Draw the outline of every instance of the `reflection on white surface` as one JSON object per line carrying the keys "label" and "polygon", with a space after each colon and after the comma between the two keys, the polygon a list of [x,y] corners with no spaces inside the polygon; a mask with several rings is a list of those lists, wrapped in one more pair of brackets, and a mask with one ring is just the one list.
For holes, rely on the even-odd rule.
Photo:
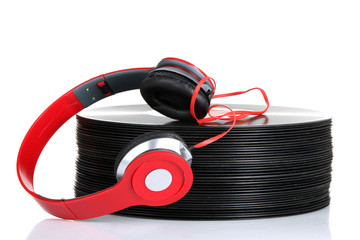
{"label": "reflection on white surface", "polygon": [[295,216],[252,220],[210,221],[187,221],[146,219],[115,216],[110,215],[89,220],[79,221],[69,221],[57,219],[52,219],[44,220],[37,224],[28,236],[28,240],[50,239],[54,240],[87,239],[125,240],[140,239],[173,240],[184,239],[188,240],[193,239],[248,239],[270,239],[285,240],[294,239],[308,240],[315,239],[320,240],[327,239],[331,239],[329,228],[329,207],[315,212]]}

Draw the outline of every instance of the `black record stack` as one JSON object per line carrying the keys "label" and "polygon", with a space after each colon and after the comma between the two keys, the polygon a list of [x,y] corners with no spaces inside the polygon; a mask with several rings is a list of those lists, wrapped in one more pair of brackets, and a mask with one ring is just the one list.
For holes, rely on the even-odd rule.
{"label": "black record stack", "polygon": [[[280,216],[304,213],[322,208],[329,204],[329,189],[331,178],[332,146],[331,131],[331,118],[314,111],[273,106],[263,115],[239,120],[229,134],[217,141],[203,148],[193,150],[192,168],[194,175],[193,185],[189,193],[178,202],[161,207],[136,206],[121,211],[116,214],[157,218],[178,219],[224,219]],[[144,133],[156,131],[172,131],[180,135],[185,141],[190,146],[225,131],[231,123],[218,120],[218,121],[201,125],[176,121],[161,115],[152,110],[146,105],[123,106],[92,109],[83,112],[77,116],[77,135],[78,153],[76,173],[75,192],[77,197],[87,195],[105,189],[117,183],[114,174],[114,165],[117,154],[132,139]],[[241,106],[245,109],[262,108],[259,106]]]}

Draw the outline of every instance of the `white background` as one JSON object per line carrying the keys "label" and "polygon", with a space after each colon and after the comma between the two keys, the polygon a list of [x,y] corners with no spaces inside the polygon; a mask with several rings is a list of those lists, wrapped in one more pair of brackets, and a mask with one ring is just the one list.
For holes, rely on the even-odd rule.
{"label": "white background", "polygon": [[[0,1],[0,14],[1,136],[1,205],[1,238],[20,239],[220,239],[359,239],[360,214],[359,201],[359,159],[359,103],[358,90],[360,75],[360,6],[358,1],[319,1],[315,0],[289,1],[149,1]],[[16,176],[16,162],[17,152],[25,133],[41,112],[57,98],[78,84],[96,75],[124,68],[155,66],[162,58],[171,56],[185,59],[197,65],[217,81],[217,92],[221,93],[258,86],[267,90],[272,105],[307,108],[325,112],[333,116],[333,127],[334,157],[330,207],[313,213],[290,217],[242,221],[201,222],[148,220],[144,219],[107,216],[93,220],[76,222],[59,220],[43,211],[21,187]],[[71,197],[76,152],[74,131],[76,122],[72,120],[63,127],[50,142],[41,156],[35,179],[37,192],[52,197]],[[139,93],[135,91],[106,99],[94,107],[143,102]],[[261,103],[259,95],[251,94],[247,97],[232,98],[232,102]]]}

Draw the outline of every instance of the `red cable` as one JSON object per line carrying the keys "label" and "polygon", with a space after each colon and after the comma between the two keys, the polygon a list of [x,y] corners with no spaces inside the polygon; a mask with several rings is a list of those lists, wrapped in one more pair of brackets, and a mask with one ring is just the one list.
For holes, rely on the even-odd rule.
{"label": "red cable", "polygon": [[[252,88],[248,90],[216,95],[212,99],[218,98],[240,95],[248,92],[254,90],[258,90],[262,93],[264,100],[266,104],[266,108],[261,111],[239,110],[234,111],[229,106],[219,104],[213,105],[209,108],[208,113],[208,117],[201,119],[197,119],[195,112],[195,104],[197,96],[202,86],[208,79],[213,87],[213,94],[216,88],[216,83],[213,78],[208,77],[204,77],[204,78],[200,80],[194,91],[190,104],[190,110],[191,114],[195,120],[200,123],[204,123],[212,121],[219,119],[224,120],[233,120],[232,124],[228,130],[220,134],[205,140],[195,145],[194,144],[194,148],[200,148],[205,146],[218,140],[227,134],[235,125],[237,120],[242,119],[251,115],[260,115],[264,113],[268,110],[269,106],[269,101],[265,91],[260,88]],[[221,107],[226,108],[230,111],[221,115],[215,116],[211,115],[211,110],[216,107]]]}

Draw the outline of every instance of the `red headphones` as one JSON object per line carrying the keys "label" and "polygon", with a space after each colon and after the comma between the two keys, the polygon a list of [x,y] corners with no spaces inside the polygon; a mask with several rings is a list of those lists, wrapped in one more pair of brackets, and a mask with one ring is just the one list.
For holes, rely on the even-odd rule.
{"label": "red headphones", "polygon": [[[175,58],[164,58],[155,68],[138,68],[122,70],[101,75],[84,82],[63,95],[52,104],[39,116],[26,135],[18,152],[17,171],[18,177],[25,190],[49,213],[55,216],[66,219],[86,219],[109,214],[134,205],[160,206],[169,204],[179,200],[190,190],[193,180],[191,165],[192,157],[190,151],[194,148],[199,148],[211,143],[225,135],[234,125],[237,120],[252,115],[260,115],[268,109],[269,103],[265,92],[259,88],[254,88],[247,91],[218,95],[213,96],[216,88],[215,82],[202,71],[191,63]],[[232,127],[225,132],[191,147],[187,146],[180,136],[172,132],[156,132],[144,134],[130,142],[125,148],[121,150],[115,162],[114,170],[118,183],[107,189],[87,196],[65,200],[48,199],[35,193],[33,185],[33,177],[36,164],[41,152],[52,135],[70,118],[86,107],[108,96],[121,92],[134,89],[139,89],[144,99],[152,108],[171,118],[186,121],[197,121],[201,123],[220,118],[233,121]],[[211,98],[231,96],[244,93],[255,89],[260,90],[267,105],[264,111],[235,111],[223,105],[216,105],[210,107]],[[211,115],[210,110],[217,106],[228,108],[228,112],[219,116]]]}

